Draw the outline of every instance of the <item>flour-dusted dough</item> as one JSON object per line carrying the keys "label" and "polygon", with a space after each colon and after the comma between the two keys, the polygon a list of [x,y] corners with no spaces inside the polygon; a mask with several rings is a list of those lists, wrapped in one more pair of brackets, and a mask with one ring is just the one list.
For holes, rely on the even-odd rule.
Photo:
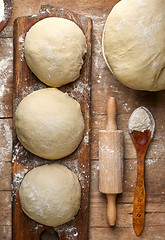
{"label": "flour-dusted dough", "polygon": [[31,218],[36,221],[42,224],[49,226],[57,226],[65,223],[71,220],[77,213],[80,207],[81,189],[77,176],[65,166],[58,164],[52,164],[50,165],[44,165],[33,169],[26,174],[22,182],[20,187],[19,194],[22,210]]}
{"label": "flour-dusted dough", "polygon": [[55,17],[49,17],[38,22],[32,26],[26,36],[24,45],[26,62],[32,71],[41,81],[50,86],[54,87],[58,87],[62,85],[66,84],[75,80],[79,77],[80,73],[83,63],[83,57],[87,50],[86,39],[82,31],[78,26],[78,25],[71,21],[66,19]]}
{"label": "flour-dusted dough", "polygon": [[165,4],[164,0],[122,0],[114,7],[109,15],[104,29],[103,40],[103,54],[109,67],[114,74],[122,83],[131,88],[141,90],[157,91],[165,89]]}
{"label": "flour-dusted dough", "polygon": [[62,158],[72,153],[78,146],[83,136],[84,126],[84,122],[81,111],[79,103],[68,95],[55,88],[45,88],[47,89],[37,90],[30,94],[22,100],[17,109],[15,115],[15,121],[16,131],[18,138],[25,148],[36,155],[46,159],[52,160]]}

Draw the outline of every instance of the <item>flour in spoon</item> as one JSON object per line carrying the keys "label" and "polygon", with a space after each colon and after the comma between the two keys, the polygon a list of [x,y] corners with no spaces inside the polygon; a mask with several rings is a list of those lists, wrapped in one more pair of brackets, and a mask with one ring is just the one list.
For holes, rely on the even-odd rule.
{"label": "flour in spoon", "polygon": [[144,108],[140,107],[141,108],[136,109],[132,114],[129,121],[129,129],[131,132],[135,130],[135,131],[139,131],[143,132],[148,129],[150,129],[151,123],[150,117],[149,115]]}
{"label": "flour in spoon", "polygon": [[4,15],[4,1],[2,0],[0,0],[0,23],[3,19]]}

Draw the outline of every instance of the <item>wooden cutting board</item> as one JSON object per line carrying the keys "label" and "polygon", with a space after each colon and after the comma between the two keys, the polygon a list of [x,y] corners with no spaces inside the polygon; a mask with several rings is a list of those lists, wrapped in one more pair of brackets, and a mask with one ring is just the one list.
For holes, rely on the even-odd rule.
{"label": "wooden cutting board", "polygon": [[[83,68],[82,68],[80,77],[74,82],[66,85],[60,88],[61,90],[66,92],[80,103],[86,126],[83,139],[77,150],[66,158],[56,161],[47,161],[36,156],[24,149],[18,140],[15,132],[15,128],[13,126],[13,146],[12,165],[13,187],[13,240],[39,240],[41,234],[44,230],[50,233],[57,232],[60,240],[75,239],[83,240],[88,239],[89,211],[89,191],[90,169],[90,150],[89,146],[90,102],[90,79],[91,57],[91,42],[92,20],[89,18],[61,8],[57,8],[49,5],[41,6],[40,12],[36,15],[17,18],[14,23],[14,85],[13,108],[14,114],[19,103],[24,97],[35,90],[47,87],[47,86],[40,82],[30,70],[27,65],[24,56],[24,40],[27,32],[33,24],[44,18],[52,16],[60,17],[69,19],[75,22],[83,31],[87,40],[87,53],[85,56]],[[44,226],[32,220],[24,214],[20,206],[19,195],[19,190],[20,184],[25,174],[31,169],[37,166],[47,163],[52,163],[54,162],[64,164],[76,174],[80,181],[82,193],[81,203],[81,207],[76,217],[68,223],[55,228]]]}

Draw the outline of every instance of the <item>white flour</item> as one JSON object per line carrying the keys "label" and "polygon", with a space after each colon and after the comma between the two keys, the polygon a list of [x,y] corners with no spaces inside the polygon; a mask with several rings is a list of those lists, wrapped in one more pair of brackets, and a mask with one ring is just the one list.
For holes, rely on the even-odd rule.
{"label": "white flour", "polygon": [[8,52],[2,57],[2,55],[0,55],[0,117],[4,117],[6,113],[6,111],[9,111],[9,105],[2,102],[2,100],[5,96],[7,99],[7,94],[10,99],[10,97],[9,95],[11,94],[10,89],[11,91],[10,84],[13,73],[12,67],[13,63],[13,46],[12,39],[10,38],[1,38],[0,48],[6,48]]}
{"label": "white flour", "polygon": [[0,23],[3,19],[4,13],[4,1],[2,0],[0,0]]}
{"label": "white flour", "polygon": [[132,114],[129,121],[129,129],[132,133],[133,130],[138,131],[144,132],[145,130],[150,129],[151,125],[151,121],[150,116],[148,113],[149,112],[144,109],[146,108],[140,107],[136,109]]}

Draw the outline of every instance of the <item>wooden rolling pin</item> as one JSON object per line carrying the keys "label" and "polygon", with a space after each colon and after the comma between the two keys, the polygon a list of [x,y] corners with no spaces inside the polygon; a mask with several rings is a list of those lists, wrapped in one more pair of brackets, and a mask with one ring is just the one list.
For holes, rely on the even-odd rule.
{"label": "wooden rolling pin", "polygon": [[99,166],[100,164],[99,173],[99,188],[100,192],[106,194],[108,203],[107,208],[107,213],[108,221],[110,226],[114,226],[116,219],[116,195],[122,193],[123,171],[123,131],[117,130],[116,119],[115,121],[116,115],[116,102],[114,97],[110,97],[108,100],[107,109],[107,121],[106,130],[101,130],[99,133]]}

